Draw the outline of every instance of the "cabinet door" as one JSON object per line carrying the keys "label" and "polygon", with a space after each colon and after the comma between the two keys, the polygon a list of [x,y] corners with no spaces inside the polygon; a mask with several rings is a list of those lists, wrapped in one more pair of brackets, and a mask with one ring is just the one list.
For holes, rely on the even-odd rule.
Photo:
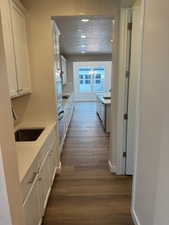
{"label": "cabinet door", "polygon": [[18,90],[19,94],[22,94],[31,92],[30,76],[28,50],[27,40],[26,23],[26,18],[24,14],[20,8],[14,3],[12,5],[12,16],[13,30],[14,46],[15,54],[16,66],[18,85]]}
{"label": "cabinet door", "polygon": [[5,51],[6,62],[8,77],[8,86],[9,84],[10,97],[13,97],[17,95],[17,81],[16,74],[15,59],[14,48],[13,44],[12,29],[11,21],[10,6],[9,1],[0,1],[1,15],[2,21],[3,35]]}
{"label": "cabinet door", "polygon": [[25,217],[26,221],[26,225],[38,225],[41,219],[40,208],[39,190],[39,183],[37,178],[34,184],[33,183],[32,189],[28,196],[27,200],[25,202],[23,208],[24,206]]}
{"label": "cabinet door", "polygon": [[63,84],[66,84],[67,82],[67,65],[66,60],[62,55],[61,57],[62,71],[63,80]]}
{"label": "cabinet door", "polygon": [[50,176],[49,159],[49,153],[45,158],[45,159],[42,166],[40,170],[39,177],[39,186],[40,202],[40,206],[41,216],[45,215],[44,214],[44,213],[46,206],[49,193],[50,189]]}
{"label": "cabinet door", "polygon": [[106,124],[104,124],[105,120],[105,105],[102,103],[100,103],[100,113],[101,119],[104,125]]}
{"label": "cabinet door", "polygon": [[57,164],[57,155],[56,148],[56,144],[55,143],[53,147],[52,148],[52,149],[49,154],[49,160],[50,174],[50,184],[52,185],[54,179],[55,171]]}

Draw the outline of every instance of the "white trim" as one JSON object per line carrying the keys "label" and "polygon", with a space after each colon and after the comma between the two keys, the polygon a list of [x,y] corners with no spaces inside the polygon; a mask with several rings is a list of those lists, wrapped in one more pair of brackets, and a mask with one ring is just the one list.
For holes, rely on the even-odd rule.
{"label": "white trim", "polygon": [[140,81],[138,99],[137,117],[136,118],[137,131],[136,136],[136,147],[134,163],[134,174],[133,178],[132,193],[132,214],[134,211],[134,215],[136,215],[135,208],[134,210],[135,205],[135,201],[136,183],[137,172],[138,156],[138,144],[139,136],[139,122],[140,118],[139,113],[140,109],[139,111],[140,94],[141,83],[142,75],[141,77],[142,71],[143,53],[142,49],[143,49],[144,31],[144,27],[145,9],[145,0],[142,0],[141,3],[141,17],[140,15],[141,21],[141,30],[140,34],[142,35],[141,40],[141,54],[140,71]]}
{"label": "white trim", "polygon": [[128,52],[128,32],[127,25],[129,21],[131,14],[131,9],[126,8],[122,8],[121,10],[120,29],[120,40],[119,59],[119,79],[118,96],[119,102],[118,106],[117,125],[117,149],[116,166],[117,164],[116,173],[119,175],[124,175],[125,173],[125,160],[123,156],[124,146],[124,122],[123,117],[125,110],[125,87],[126,79],[125,75],[128,68],[128,56],[127,58]]}
{"label": "white trim", "polygon": [[131,214],[133,221],[135,225],[141,225],[141,224],[138,218],[134,209],[135,208],[131,208]]}
{"label": "white trim", "polygon": [[113,166],[110,160],[108,160],[108,164],[110,172],[112,173],[116,173],[116,166],[114,164]]}

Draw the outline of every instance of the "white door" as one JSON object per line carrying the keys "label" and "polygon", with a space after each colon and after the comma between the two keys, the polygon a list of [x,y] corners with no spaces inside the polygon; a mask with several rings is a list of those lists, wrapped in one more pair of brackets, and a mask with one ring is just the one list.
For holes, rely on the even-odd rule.
{"label": "white door", "polygon": [[138,105],[139,103],[139,92],[140,72],[141,50],[141,8],[138,6],[133,8],[133,26],[132,31],[131,52],[130,73],[129,89],[128,108],[128,115],[127,136],[127,151],[126,170],[126,174],[131,176],[134,172],[134,159],[136,148],[137,126]]}
{"label": "white door", "polygon": [[74,63],[74,79],[75,99],[77,101],[96,101],[96,94],[98,93],[102,93],[106,91],[108,92],[110,90],[111,86],[112,63],[113,62],[108,61],[106,62],[78,62]]}

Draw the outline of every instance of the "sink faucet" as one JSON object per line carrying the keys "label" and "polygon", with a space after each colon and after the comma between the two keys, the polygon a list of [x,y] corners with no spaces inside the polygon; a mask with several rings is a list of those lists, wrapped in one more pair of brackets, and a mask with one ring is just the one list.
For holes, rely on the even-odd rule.
{"label": "sink faucet", "polygon": [[11,106],[13,119],[16,120],[17,120],[17,116],[15,111],[13,107],[14,106]]}

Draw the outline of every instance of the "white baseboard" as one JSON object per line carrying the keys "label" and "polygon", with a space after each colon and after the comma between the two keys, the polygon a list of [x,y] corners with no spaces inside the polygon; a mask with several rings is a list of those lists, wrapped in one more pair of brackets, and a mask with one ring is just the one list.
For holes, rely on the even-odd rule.
{"label": "white baseboard", "polygon": [[131,210],[131,214],[133,221],[135,225],[141,225],[141,224],[138,218],[134,208],[132,206]]}
{"label": "white baseboard", "polygon": [[109,159],[108,162],[109,168],[111,173],[116,173],[116,167],[112,165],[111,161]]}

